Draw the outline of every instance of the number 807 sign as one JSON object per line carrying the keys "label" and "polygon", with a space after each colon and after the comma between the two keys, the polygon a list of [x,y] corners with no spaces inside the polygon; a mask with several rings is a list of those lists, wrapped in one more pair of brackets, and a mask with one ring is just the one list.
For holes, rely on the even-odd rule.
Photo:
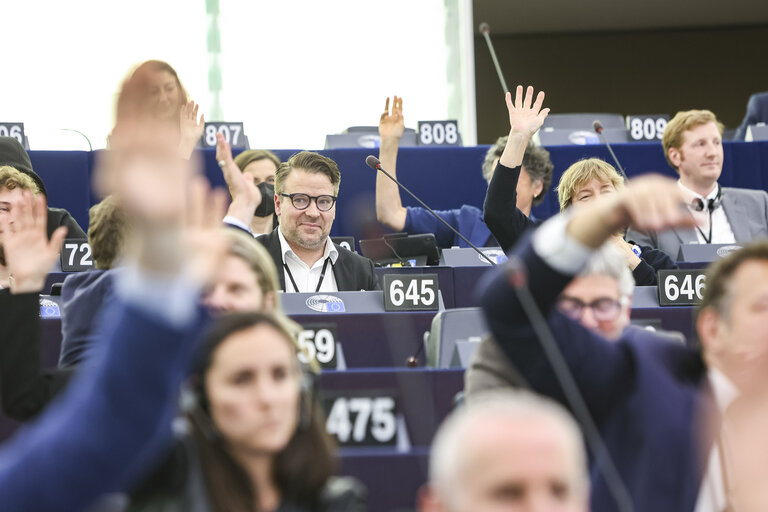
{"label": "number 807 sign", "polygon": [[658,282],[659,304],[662,306],[673,306],[693,305],[697,304],[702,300],[705,286],[705,273],[701,270],[660,270],[658,273]]}

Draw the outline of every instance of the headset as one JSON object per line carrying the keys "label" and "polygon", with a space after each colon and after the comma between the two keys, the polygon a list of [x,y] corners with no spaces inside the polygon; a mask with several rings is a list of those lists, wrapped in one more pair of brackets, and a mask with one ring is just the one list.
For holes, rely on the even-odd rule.
{"label": "headset", "polygon": [[692,210],[700,212],[707,210],[710,214],[722,205],[723,195],[722,189],[718,183],[717,186],[717,193],[715,198],[709,199],[703,199],[698,197],[694,198],[690,206]]}
{"label": "headset", "polygon": [[[208,441],[221,441],[221,436],[210,414],[206,388],[203,375],[194,374],[182,385],[180,397],[180,410],[190,418],[200,429]],[[317,382],[317,375],[310,365],[299,358],[297,352],[297,361],[300,373],[300,388],[297,430],[305,432],[311,425],[316,396]]]}

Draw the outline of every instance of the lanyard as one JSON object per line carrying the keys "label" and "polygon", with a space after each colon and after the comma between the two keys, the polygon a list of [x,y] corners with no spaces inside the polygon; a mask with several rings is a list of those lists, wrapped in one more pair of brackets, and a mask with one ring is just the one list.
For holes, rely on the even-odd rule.
{"label": "lanyard", "polygon": [[712,211],[710,208],[709,213],[709,236],[707,237],[698,225],[697,223],[696,227],[697,229],[707,244],[711,244],[712,236],[713,223],[712,220]]}
{"label": "lanyard", "polygon": [[[328,264],[330,260],[330,256],[326,258],[322,268],[315,293],[319,292],[324,279]],[[300,291],[289,268],[284,261],[283,266],[289,277],[295,292],[300,292]]]}

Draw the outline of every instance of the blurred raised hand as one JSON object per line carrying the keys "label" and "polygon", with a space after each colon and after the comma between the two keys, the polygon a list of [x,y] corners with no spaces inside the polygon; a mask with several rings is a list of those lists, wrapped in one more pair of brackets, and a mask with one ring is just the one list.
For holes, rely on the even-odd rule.
{"label": "blurred raised hand", "polygon": [[[102,195],[114,194],[131,219],[134,230],[127,246],[129,250],[127,256],[146,271],[167,275],[184,274],[197,281],[206,282],[210,279],[211,266],[199,262],[219,258],[223,252],[211,227],[220,224],[227,196],[223,190],[210,191],[207,180],[201,176],[198,160],[181,158],[178,153],[178,127],[175,120],[159,120],[152,112],[150,80],[146,73],[136,72],[123,84],[117,105],[117,121],[113,132],[111,149],[103,153],[99,160],[95,175],[95,186]],[[202,232],[210,236],[209,243],[192,244],[196,249],[191,251],[189,239],[199,240]]]}
{"label": "blurred raised hand", "polygon": [[389,97],[386,100],[384,113],[381,115],[379,125],[379,134],[381,139],[395,139],[399,141],[404,132],[404,118],[402,112],[402,97],[393,96],[391,114],[389,109],[390,101]]}
{"label": "blurred raised hand", "polygon": [[0,220],[0,228],[6,265],[11,277],[9,281],[11,293],[26,293],[40,291],[44,287],[46,276],[58,258],[67,230],[64,226],[57,228],[49,240],[47,236],[47,208],[43,194],[35,195],[25,191],[21,202],[14,209],[12,222],[7,216]]}

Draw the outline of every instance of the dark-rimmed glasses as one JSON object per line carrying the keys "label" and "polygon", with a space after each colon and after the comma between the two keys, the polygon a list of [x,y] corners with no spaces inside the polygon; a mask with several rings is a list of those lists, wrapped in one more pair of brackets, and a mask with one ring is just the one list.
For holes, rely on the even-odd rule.
{"label": "dark-rimmed glasses", "polygon": [[579,299],[565,296],[561,296],[557,302],[558,309],[564,314],[573,320],[580,321],[586,308],[591,309],[595,319],[599,321],[610,321],[614,320],[618,317],[621,310],[622,302],[606,297],[598,298],[589,303],[585,303]]}
{"label": "dark-rimmed glasses", "polygon": [[291,194],[281,193],[278,195],[290,198],[293,207],[299,210],[304,210],[308,208],[312,200],[314,200],[318,210],[323,212],[328,211],[334,206],[337,197],[332,195],[326,195],[312,196],[302,193],[295,193]]}

